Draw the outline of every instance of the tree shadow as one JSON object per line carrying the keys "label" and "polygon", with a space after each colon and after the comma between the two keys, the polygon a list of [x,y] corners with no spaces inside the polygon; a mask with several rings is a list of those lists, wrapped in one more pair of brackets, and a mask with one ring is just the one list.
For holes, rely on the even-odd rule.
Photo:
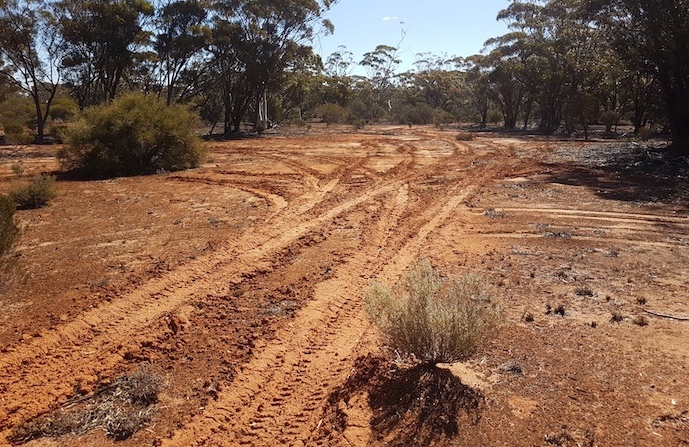
{"label": "tree shadow", "polygon": [[643,204],[673,205],[685,209],[689,209],[689,160],[671,157],[668,153],[625,145],[611,150],[607,147],[595,147],[588,149],[587,160],[560,162],[541,162],[541,168],[548,174],[544,182],[586,187],[602,199]]}
{"label": "tree shadow", "polygon": [[468,425],[475,425],[480,418],[480,409],[484,398],[481,392],[465,385],[449,371],[432,365],[424,365],[408,368],[401,368],[385,359],[368,355],[358,359],[355,366],[355,374],[351,375],[344,385],[330,395],[324,418],[328,426],[341,434],[348,426],[347,415],[342,409],[342,403],[348,404],[354,396],[367,395],[371,413],[370,424],[371,436],[367,445],[400,447],[414,445],[431,445],[445,440],[449,440],[460,434],[462,421]]}
{"label": "tree shadow", "polygon": [[409,369],[401,369],[388,373],[388,377],[373,387],[369,394],[369,404],[373,412],[371,426],[374,436],[373,444],[383,444],[391,446],[428,445],[442,438],[453,438],[460,433],[459,421],[463,416],[473,423],[478,422],[478,413],[483,397],[481,393],[465,385],[448,370],[439,368],[433,365],[429,366],[422,365]]}

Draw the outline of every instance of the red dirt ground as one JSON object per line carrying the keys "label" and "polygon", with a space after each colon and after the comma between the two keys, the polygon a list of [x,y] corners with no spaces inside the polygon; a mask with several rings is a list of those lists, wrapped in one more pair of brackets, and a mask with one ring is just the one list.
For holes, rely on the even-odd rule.
{"label": "red dirt ground", "polygon": [[[688,322],[659,317],[646,311],[689,317],[687,282],[689,231],[689,180],[669,164],[642,157],[643,149],[619,142],[574,142],[482,134],[467,142],[456,141],[453,132],[426,128],[370,127],[359,133],[343,128],[208,144],[211,155],[204,167],[186,172],[98,181],[58,180],[58,196],[44,209],[17,212],[23,233],[0,275],[0,446],[5,444],[16,425],[95,396],[119,377],[144,366],[165,380],[150,423],[127,440],[115,442],[102,430],[30,441],[28,446],[139,445],[185,446],[371,446],[394,445],[483,446],[676,446],[689,444]],[[360,297],[371,281],[394,282],[413,263],[425,256],[448,277],[471,272],[482,274],[505,309],[505,325],[486,351],[472,361],[431,370],[409,369],[382,359],[378,335],[368,322]],[[0,149],[0,194],[34,173],[57,169],[52,147],[4,147]],[[22,179],[12,172],[13,163],[23,167]],[[561,304],[565,316],[553,312]]]}

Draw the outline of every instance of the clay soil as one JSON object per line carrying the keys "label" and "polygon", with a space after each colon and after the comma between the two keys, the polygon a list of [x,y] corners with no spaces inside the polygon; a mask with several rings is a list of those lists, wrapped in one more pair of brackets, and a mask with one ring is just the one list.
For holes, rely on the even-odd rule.
{"label": "clay soil", "polygon": [[[381,446],[385,445],[492,446],[676,446],[689,444],[689,322],[651,314],[689,317],[689,182],[684,168],[630,143],[597,141],[589,143],[480,133],[471,141],[456,141],[455,132],[430,128],[370,127],[358,132],[343,127],[269,135],[261,138],[207,143],[211,154],[205,165],[192,171],[103,180],[57,179],[58,196],[44,209],[17,212],[23,233],[0,273],[0,445],[19,441],[17,428],[96,401],[129,374],[153,374],[163,383],[156,402],[145,408],[147,424],[124,440],[115,440],[107,425],[57,436],[27,435],[28,446]],[[425,257],[446,276],[480,273],[504,308],[503,329],[478,357],[466,363],[415,368],[390,360],[362,305],[362,292],[374,281],[393,284],[408,267]],[[4,147],[0,149],[0,194],[37,172],[58,170],[52,147]],[[10,168],[17,163],[23,168],[18,176]]]}

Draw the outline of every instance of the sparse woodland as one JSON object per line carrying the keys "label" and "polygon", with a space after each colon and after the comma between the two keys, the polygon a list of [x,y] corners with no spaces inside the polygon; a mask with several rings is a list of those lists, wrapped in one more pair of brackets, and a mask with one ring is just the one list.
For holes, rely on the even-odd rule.
{"label": "sparse woodland", "polygon": [[[310,47],[317,35],[332,32],[334,26],[326,17],[333,0],[278,0],[259,2],[244,0],[90,0],[3,0],[0,4],[0,61],[0,119],[6,136],[26,142],[28,132],[39,142],[89,107],[108,102],[127,92],[143,92],[169,105],[183,103],[195,109],[212,133],[229,134],[251,129],[261,130],[278,123],[303,125],[307,119],[322,118],[328,122],[426,124],[442,125],[457,121],[542,132],[586,135],[591,124],[604,125],[611,135],[618,123],[632,124],[636,132],[671,132],[674,153],[686,156],[689,148],[689,57],[689,0],[548,0],[513,1],[506,9],[495,13],[497,19],[509,22],[510,32],[487,41],[484,53],[464,58],[426,53],[418,55],[414,69],[401,73],[398,47],[372,42],[373,49],[358,62],[344,46],[323,60]],[[366,76],[352,75],[357,64],[365,69]]]}

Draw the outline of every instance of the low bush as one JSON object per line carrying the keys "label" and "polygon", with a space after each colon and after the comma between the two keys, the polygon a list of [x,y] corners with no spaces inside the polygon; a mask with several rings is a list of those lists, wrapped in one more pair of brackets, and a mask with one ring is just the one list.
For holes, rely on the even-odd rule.
{"label": "low bush", "polygon": [[19,229],[15,221],[14,217],[16,209],[14,202],[8,197],[0,194],[0,255],[8,253],[15,241],[19,233]]}
{"label": "low bush", "polygon": [[446,126],[456,121],[456,119],[454,115],[446,111],[442,110],[435,110],[433,121],[435,126],[441,130],[444,130]]}
{"label": "low bush", "polygon": [[459,132],[456,136],[456,140],[459,141],[472,141],[473,139],[473,134],[469,132]]}
{"label": "low bush", "polygon": [[24,172],[23,166],[19,163],[14,163],[11,165],[11,169],[14,174],[18,177]]}
{"label": "low bush", "polygon": [[33,177],[31,183],[14,188],[10,193],[10,197],[19,209],[33,209],[40,208],[48,204],[51,199],[55,197],[55,176],[44,174],[40,174]]}
{"label": "low bush", "polygon": [[643,127],[639,129],[637,134],[638,138],[642,141],[647,141],[651,138],[653,134],[653,130],[651,128],[647,127]]}
{"label": "low bush", "polygon": [[334,124],[343,122],[346,118],[348,113],[346,109],[339,104],[331,103],[326,103],[318,106],[315,110],[316,115],[322,118],[323,122],[325,122],[327,126]]}
{"label": "low bush", "polygon": [[182,106],[167,106],[153,97],[140,94],[131,94],[117,99],[110,104],[95,107],[87,110],[82,120],[71,125],[65,133],[67,145],[57,154],[63,168],[92,176],[108,176],[152,173],[160,171],[175,171],[197,167],[203,158],[203,152],[199,138],[196,134],[199,118]]}
{"label": "low bush", "polygon": [[486,342],[496,331],[499,321],[499,309],[488,294],[482,281],[473,275],[453,280],[444,280],[428,261],[422,261],[407,274],[403,282],[392,289],[376,283],[366,292],[367,311],[372,321],[380,328],[390,347],[409,360],[424,364],[448,363],[467,360],[479,352]]}
{"label": "low bush", "polygon": [[24,133],[24,126],[16,122],[9,122],[4,124],[4,130],[7,135],[19,135]]}
{"label": "low bush", "polygon": [[605,127],[605,132],[609,134],[612,132],[613,126],[617,126],[620,119],[620,114],[614,111],[610,110],[605,112],[601,115],[601,120]]}

